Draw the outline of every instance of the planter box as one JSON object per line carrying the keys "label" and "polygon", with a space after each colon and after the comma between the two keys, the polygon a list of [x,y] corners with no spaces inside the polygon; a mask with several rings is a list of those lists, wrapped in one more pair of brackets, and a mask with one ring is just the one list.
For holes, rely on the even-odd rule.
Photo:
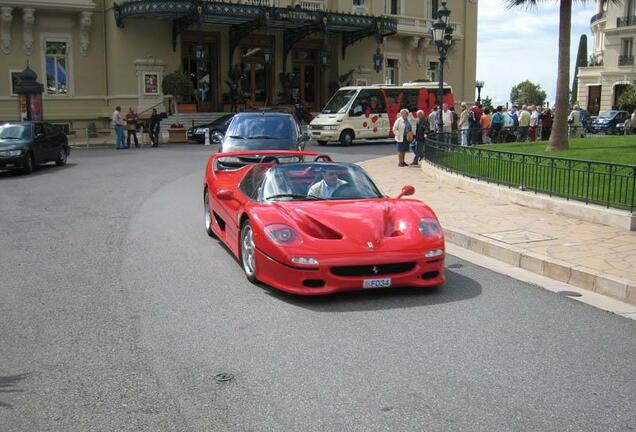
{"label": "planter box", "polygon": [[188,130],[185,128],[169,128],[168,131],[169,135],[169,139],[168,142],[171,143],[183,143],[187,142],[186,131]]}

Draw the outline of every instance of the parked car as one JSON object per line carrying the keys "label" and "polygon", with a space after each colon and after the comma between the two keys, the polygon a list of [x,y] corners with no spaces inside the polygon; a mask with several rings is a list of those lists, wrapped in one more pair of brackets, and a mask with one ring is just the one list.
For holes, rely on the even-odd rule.
{"label": "parked car", "polygon": [[40,163],[53,162],[60,166],[66,164],[70,149],[67,138],[60,129],[48,123],[42,122],[11,122],[0,125],[0,169],[21,169],[26,173],[31,173]]}
{"label": "parked car", "polygon": [[205,143],[205,135],[206,129],[210,129],[210,133],[211,141],[217,144],[221,142],[230,123],[235,114],[228,114],[220,117],[210,123],[198,125],[188,129],[187,134],[187,140],[199,143]]}
{"label": "parked car", "polygon": [[303,150],[306,143],[310,138],[308,134],[301,132],[301,126],[292,114],[280,112],[246,112],[236,114],[231,121],[220,146],[219,152],[231,152],[261,150]]}
{"label": "parked car", "polygon": [[[406,184],[397,196],[391,197],[384,195],[362,168],[355,164],[333,162],[330,157],[313,152],[283,151],[251,151],[247,152],[217,153],[210,156],[203,180],[203,202],[205,230],[209,236],[219,238],[240,262],[249,282],[260,281],[280,290],[301,295],[322,295],[345,291],[396,287],[429,288],[444,284],[445,245],[443,231],[433,210],[422,201],[402,198],[414,194],[415,188]],[[236,159],[255,161],[236,165]]]}
{"label": "parked car", "polygon": [[624,123],[630,114],[626,111],[610,110],[601,112],[591,123],[588,129],[589,133],[596,133],[615,134],[619,133],[617,126]]}

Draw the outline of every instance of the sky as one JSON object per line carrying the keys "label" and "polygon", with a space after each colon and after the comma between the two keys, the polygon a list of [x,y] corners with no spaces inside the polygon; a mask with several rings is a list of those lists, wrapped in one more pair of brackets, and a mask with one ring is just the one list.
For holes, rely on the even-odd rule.
{"label": "sky", "polygon": [[[511,87],[527,79],[539,85],[547,94],[547,100],[553,105],[555,97],[558,50],[559,1],[547,1],[531,9],[522,8],[506,9],[504,0],[479,0],[478,13],[477,79],[485,82],[481,95],[491,97],[495,105],[508,103]],[[577,3],[573,6],[571,42],[571,69],[570,82],[572,82],[580,35],[586,33],[588,40],[588,54],[592,49],[590,19],[595,13],[595,0],[589,0],[584,4]]]}

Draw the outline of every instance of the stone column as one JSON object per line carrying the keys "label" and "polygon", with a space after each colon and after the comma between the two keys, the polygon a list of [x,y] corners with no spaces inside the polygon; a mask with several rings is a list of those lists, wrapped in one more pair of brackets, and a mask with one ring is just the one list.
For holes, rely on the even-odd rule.
{"label": "stone column", "polygon": [[13,13],[13,7],[0,7],[0,50],[5,54],[9,54],[11,50],[11,25],[13,18],[12,11]]}

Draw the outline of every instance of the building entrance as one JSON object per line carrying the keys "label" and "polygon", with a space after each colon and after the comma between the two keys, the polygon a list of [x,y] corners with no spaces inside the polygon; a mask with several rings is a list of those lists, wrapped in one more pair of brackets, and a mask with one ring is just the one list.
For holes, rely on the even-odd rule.
{"label": "building entrance", "polygon": [[319,110],[322,108],[321,103],[323,86],[321,85],[322,81],[322,75],[319,61],[320,52],[318,47],[313,47],[309,46],[305,48],[303,47],[296,48],[292,50],[292,70],[295,86],[293,98],[297,96],[305,103],[311,106],[311,110]]}
{"label": "building entrance", "polygon": [[207,112],[214,111],[219,109],[219,52],[217,38],[214,34],[202,33],[188,33],[183,35],[182,52],[182,63],[184,72],[191,78],[195,89],[194,94],[187,102],[190,111],[195,112]]}

